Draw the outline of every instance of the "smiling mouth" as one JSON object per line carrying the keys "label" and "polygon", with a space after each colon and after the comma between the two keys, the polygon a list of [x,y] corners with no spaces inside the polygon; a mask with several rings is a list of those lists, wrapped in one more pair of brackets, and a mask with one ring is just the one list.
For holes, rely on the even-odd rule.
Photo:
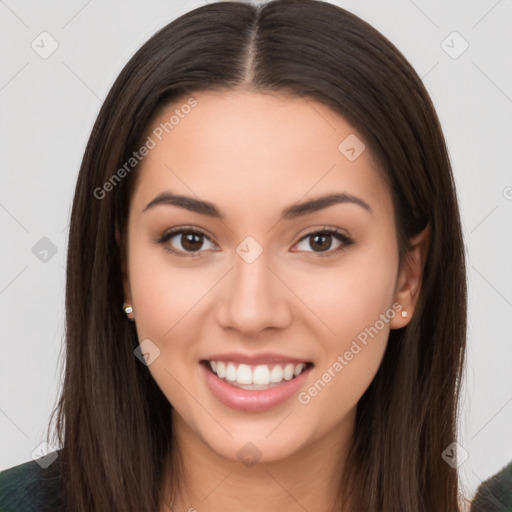
{"label": "smiling mouth", "polygon": [[283,383],[294,379],[314,365],[309,362],[296,364],[292,363],[280,364],[264,364],[252,365],[223,361],[218,361],[202,360],[201,363],[212,373],[225,382],[237,388],[248,390],[263,390],[278,386]]}

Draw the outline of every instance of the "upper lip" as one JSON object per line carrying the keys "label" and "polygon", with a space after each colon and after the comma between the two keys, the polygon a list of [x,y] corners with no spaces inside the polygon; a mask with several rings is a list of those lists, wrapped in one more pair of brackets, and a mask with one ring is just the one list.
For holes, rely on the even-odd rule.
{"label": "upper lip", "polygon": [[272,363],[275,364],[284,364],[291,363],[298,364],[311,362],[307,360],[274,353],[269,353],[247,354],[231,352],[232,353],[213,354],[203,359],[206,361],[220,361],[251,365],[266,364]]}

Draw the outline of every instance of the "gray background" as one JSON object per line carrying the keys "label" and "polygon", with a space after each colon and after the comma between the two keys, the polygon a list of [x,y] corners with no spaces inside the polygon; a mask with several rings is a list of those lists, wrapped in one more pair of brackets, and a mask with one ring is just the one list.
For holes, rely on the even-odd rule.
{"label": "gray background", "polygon": [[[44,437],[49,414],[56,401],[61,380],[67,228],[73,190],[84,147],[103,99],[128,58],[160,27],[204,1],[53,1],[39,2],[0,0],[0,126],[2,186],[0,192],[0,228],[2,236],[0,276],[1,337],[0,388],[1,470],[29,460]],[[512,126],[511,27],[512,9],[511,1],[364,1],[333,1],[368,21],[397,45],[422,77],[438,111],[447,140],[459,194],[468,259],[469,307],[468,365],[460,427],[461,476],[466,495],[471,498],[478,484],[512,459],[512,396],[511,365],[512,281],[511,277],[512,229]],[[59,48],[45,59],[31,45],[41,52],[50,50],[54,39]],[[52,36],[38,36],[45,31]]]}

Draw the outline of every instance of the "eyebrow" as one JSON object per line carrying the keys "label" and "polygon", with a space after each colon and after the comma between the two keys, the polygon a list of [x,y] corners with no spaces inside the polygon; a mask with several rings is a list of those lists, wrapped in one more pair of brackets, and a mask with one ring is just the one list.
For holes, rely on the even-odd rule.
{"label": "eyebrow", "polygon": [[[357,197],[346,193],[331,193],[314,199],[292,205],[284,209],[281,214],[281,220],[290,220],[310,214],[324,209],[336,204],[355,204],[372,214],[372,210],[369,204]],[[143,213],[157,206],[162,205],[175,206],[203,215],[209,216],[213,218],[221,220],[225,219],[225,215],[213,203],[187,196],[179,195],[168,192],[163,192],[150,201],[144,209]]]}

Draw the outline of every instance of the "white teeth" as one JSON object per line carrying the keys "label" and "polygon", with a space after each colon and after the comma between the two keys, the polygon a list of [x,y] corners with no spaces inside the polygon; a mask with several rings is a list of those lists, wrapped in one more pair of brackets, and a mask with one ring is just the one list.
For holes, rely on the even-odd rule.
{"label": "white teeth", "polygon": [[276,365],[272,370],[270,375],[271,379],[271,382],[276,383],[281,382],[283,379],[283,370],[280,366]]}
{"label": "white teeth", "polygon": [[226,368],[226,377],[225,375],[226,380],[233,381],[237,380],[237,371],[235,365],[232,363],[228,363],[227,367]]}
{"label": "white teeth", "polygon": [[252,384],[252,373],[251,369],[248,365],[242,364],[240,364],[237,371],[237,376],[236,381],[240,384]]}
{"label": "white teeth", "polygon": [[[254,367],[246,364],[236,364],[232,362],[214,361],[208,361],[213,372],[220,378],[231,382],[236,385],[249,386],[261,386],[263,390],[266,386],[282,382],[283,380],[288,381],[300,375],[307,365],[303,363],[298,364],[288,363],[284,365],[280,364],[270,365],[262,364]],[[253,387],[249,389],[260,389]]]}
{"label": "white teeth", "polygon": [[264,385],[269,384],[271,380],[270,373],[268,366],[264,365],[258,365],[254,370],[252,377],[252,384]]}
{"label": "white teeth", "polygon": [[291,364],[287,364],[284,369],[283,376],[285,380],[291,380],[293,377],[294,369],[294,365],[290,363]]}
{"label": "white teeth", "polygon": [[294,376],[298,376],[301,373],[305,366],[305,364],[299,364],[295,366],[294,375]]}
{"label": "white teeth", "polygon": [[216,372],[218,377],[221,378],[225,378],[226,376],[226,367],[224,362],[217,362],[216,365],[217,367]]}

